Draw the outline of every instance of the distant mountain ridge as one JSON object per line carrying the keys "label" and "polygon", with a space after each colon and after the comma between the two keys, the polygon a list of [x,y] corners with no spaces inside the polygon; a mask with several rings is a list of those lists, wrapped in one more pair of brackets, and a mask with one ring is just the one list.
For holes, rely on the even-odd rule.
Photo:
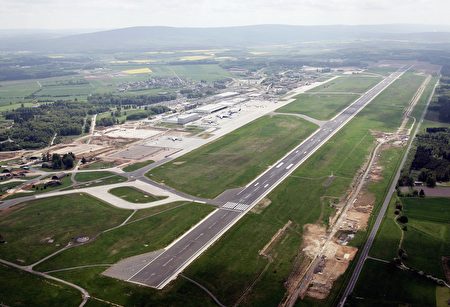
{"label": "distant mountain ridge", "polygon": [[25,50],[41,52],[85,52],[108,51],[152,50],[197,48],[244,47],[294,43],[325,40],[331,41],[340,40],[373,39],[390,39],[394,40],[409,39],[424,41],[440,41],[450,42],[450,26],[406,25],[354,25],[312,26],[280,25],[261,25],[226,27],[208,28],[184,28],[157,26],[141,27],[134,27],[48,38],[49,37],[38,38],[28,41],[20,40],[16,42],[9,40],[7,44],[2,43],[0,36],[0,50],[8,51],[19,50]]}

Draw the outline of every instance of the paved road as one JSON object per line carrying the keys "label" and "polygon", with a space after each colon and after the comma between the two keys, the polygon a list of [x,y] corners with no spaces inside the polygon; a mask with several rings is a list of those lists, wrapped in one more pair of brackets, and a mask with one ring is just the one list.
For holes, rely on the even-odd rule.
{"label": "paved road", "polygon": [[[404,154],[403,158],[394,178],[385,199],[379,212],[373,227],[365,244],[362,250],[352,274],[344,292],[339,302],[338,306],[341,307],[345,306],[346,301],[348,297],[353,291],[368,255],[379,228],[383,220],[385,215],[393,193],[394,193],[396,185],[400,176],[404,163],[405,163],[412,144],[412,140],[411,140]],[[410,136],[416,135],[419,129],[427,110],[433,96],[436,84],[433,92],[430,96],[424,109],[419,122],[414,131]]]}
{"label": "paved road", "polygon": [[322,126],[312,135],[242,190],[238,194],[229,196],[222,206],[169,247],[157,258],[145,266],[137,273],[129,279],[129,281],[156,288],[161,289],[181,272],[184,268],[213,243],[259,201],[280,183],[302,163],[336,133],[372,100],[405,72],[407,68],[402,69],[390,75],[365,93],[342,112]]}

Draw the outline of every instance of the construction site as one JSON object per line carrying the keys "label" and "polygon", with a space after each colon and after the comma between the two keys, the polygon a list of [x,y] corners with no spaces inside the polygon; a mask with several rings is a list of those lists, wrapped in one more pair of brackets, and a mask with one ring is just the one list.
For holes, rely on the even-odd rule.
{"label": "construction site", "polygon": [[[381,160],[383,153],[392,148],[404,148],[408,143],[410,133],[415,123],[415,118],[411,118],[411,113],[421,96],[430,79],[428,76],[413,97],[404,112],[401,125],[396,132],[391,133],[372,131],[376,142],[366,162],[356,174],[350,187],[345,196],[334,206],[336,212],[330,218],[328,227],[322,224],[308,224],[304,226],[302,245],[293,270],[285,285],[287,290],[282,306],[292,306],[298,298],[303,299],[307,297],[318,299],[325,299],[329,295],[335,281],[344,274],[357,253],[358,249],[350,244],[357,232],[366,230],[376,201],[375,195],[369,191],[368,186],[382,180],[384,170]],[[328,181],[332,181],[332,174]]]}

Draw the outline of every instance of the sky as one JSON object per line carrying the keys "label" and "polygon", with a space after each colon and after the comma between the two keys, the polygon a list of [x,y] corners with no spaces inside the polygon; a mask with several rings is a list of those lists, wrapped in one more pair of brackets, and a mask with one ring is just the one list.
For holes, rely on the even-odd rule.
{"label": "sky", "polygon": [[109,29],[134,26],[174,26],[207,27],[261,24],[320,25],[340,24],[388,24],[397,23],[420,24],[450,24],[447,20],[450,4],[450,0],[0,0],[0,29]]}

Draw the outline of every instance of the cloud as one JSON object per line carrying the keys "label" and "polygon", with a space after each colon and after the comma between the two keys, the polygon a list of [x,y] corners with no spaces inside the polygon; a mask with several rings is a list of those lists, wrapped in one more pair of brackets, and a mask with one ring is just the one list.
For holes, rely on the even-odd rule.
{"label": "cloud", "polygon": [[450,9],[450,1],[446,0],[293,0],[199,0],[195,1],[185,0],[0,0],[0,28],[112,28],[137,25],[207,26],[218,26],[262,23],[295,24],[342,24],[375,23],[444,23],[447,19],[447,13]]}

